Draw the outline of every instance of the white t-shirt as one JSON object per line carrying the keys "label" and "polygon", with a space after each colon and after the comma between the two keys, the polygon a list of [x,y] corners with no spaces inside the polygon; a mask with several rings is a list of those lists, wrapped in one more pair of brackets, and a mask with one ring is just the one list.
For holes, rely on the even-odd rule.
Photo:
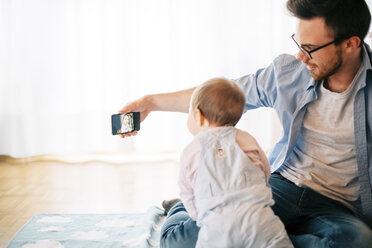
{"label": "white t-shirt", "polygon": [[332,92],[325,88],[323,82],[317,86],[318,100],[309,104],[305,115],[301,132],[294,149],[292,153],[286,161],[283,168],[280,172],[284,177],[300,186],[306,186],[332,199],[340,201],[353,210],[356,210],[352,203],[359,199],[359,191],[358,172],[355,147],[354,126],[354,102],[363,69],[362,64],[351,85],[346,91],[339,93]]}

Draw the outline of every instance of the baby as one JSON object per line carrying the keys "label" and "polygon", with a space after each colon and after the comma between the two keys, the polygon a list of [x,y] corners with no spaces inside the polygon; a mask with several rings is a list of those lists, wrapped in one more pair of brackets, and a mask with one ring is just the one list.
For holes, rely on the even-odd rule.
{"label": "baby", "polygon": [[134,115],[130,113],[131,114],[124,114],[122,117],[121,133],[123,133],[132,132],[133,130],[133,124],[131,120],[131,115]]}
{"label": "baby", "polygon": [[260,247],[264,248],[273,247],[294,247],[288,237],[283,224],[270,207],[273,203],[271,189],[267,183],[270,173],[269,163],[264,153],[254,138],[248,133],[234,127],[240,119],[244,110],[245,98],[241,89],[235,83],[223,78],[217,78],[208,81],[197,88],[192,95],[188,118],[188,129],[195,136],[193,141],[182,152],[179,182],[181,199],[191,218],[195,220],[200,229],[196,247]]}

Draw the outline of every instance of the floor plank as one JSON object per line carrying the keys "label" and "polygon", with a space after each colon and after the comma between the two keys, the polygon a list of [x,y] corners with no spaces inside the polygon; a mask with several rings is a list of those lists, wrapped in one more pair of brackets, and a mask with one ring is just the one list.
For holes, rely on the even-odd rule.
{"label": "floor plank", "polygon": [[177,197],[179,193],[177,185],[178,169],[178,164],[177,160],[168,159],[161,161],[150,162],[150,159],[136,163],[133,159],[129,162],[121,163],[90,160],[65,163],[58,161],[45,159],[17,160],[6,158],[0,158],[0,248],[4,247],[14,235],[34,214],[42,213],[122,213],[145,212],[151,205],[161,206],[161,200]]}

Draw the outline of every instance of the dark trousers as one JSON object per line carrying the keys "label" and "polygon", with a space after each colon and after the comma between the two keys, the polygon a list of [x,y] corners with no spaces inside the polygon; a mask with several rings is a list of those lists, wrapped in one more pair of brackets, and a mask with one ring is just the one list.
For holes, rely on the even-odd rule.
{"label": "dark trousers", "polygon": [[[295,247],[303,248],[326,247],[356,247],[360,248],[367,247],[372,247],[372,231],[362,220],[357,217],[347,208],[338,202],[321,195],[310,189],[297,186],[277,173],[273,173],[270,178],[269,183],[272,187],[273,197],[275,204],[272,208],[275,214],[278,215],[286,227],[288,234]],[[182,247],[185,248],[194,248],[196,243],[199,229],[196,224],[189,216],[181,202],[173,207],[169,212],[162,229],[161,240],[161,247],[172,248]]]}

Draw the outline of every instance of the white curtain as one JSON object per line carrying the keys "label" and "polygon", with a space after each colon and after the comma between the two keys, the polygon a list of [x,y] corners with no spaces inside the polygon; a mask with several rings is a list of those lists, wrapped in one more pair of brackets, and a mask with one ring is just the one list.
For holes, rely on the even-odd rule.
{"label": "white curtain", "polygon": [[[180,151],[192,138],[186,127],[186,114],[153,112],[142,124],[140,133],[136,137],[124,139],[111,135],[110,117],[127,103],[146,94],[179,90],[197,85],[212,77],[220,76],[235,78],[255,71],[267,65],[280,53],[295,53],[296,49],[289,36],[295,32],[295,19],[288,14],[285,8],[285,0],[266,0],[258,1],[236,0],[44,0],[0,0],[0,155],[19,157],[46,154],[77,154],[95,152],[155,152]],[[265,110],[255,110],[246,114],[238,126],[251,132],[265,149],[269,149],[280,131],[273,112]]]}

